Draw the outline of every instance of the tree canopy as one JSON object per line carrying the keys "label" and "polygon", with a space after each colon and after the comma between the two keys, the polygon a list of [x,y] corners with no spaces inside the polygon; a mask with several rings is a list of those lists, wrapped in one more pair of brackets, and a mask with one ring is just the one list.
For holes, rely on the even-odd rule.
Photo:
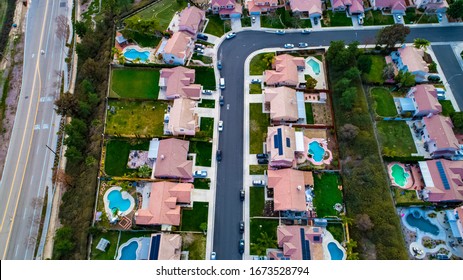
{"label": "tree canopy", "polygon": [[398,43],[402,44],[404,43],[407,36],[410,32],[410,28],[401,24],[393,24],[395,25],[387,26],[385,27],[380,30],[379,31],[377,35],[377,45],[386,45],[386,48],[392,48]]}
{"label": "tree canopy", "polygon": [[448,16],[449,16],[455,19],[463,18],[463,0],[457,0],[450,4],[449,7],[446,12]]}

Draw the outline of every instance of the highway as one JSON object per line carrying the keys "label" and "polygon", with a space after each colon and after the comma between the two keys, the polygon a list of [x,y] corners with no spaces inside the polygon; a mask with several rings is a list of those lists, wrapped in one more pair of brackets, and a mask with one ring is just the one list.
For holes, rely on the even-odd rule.
{"label": "highway", "polygon": [[[243,128],[244,96],[243,91],[244,75],[243,70],[246,57],[254,51],[265,48],[281,47],[286,43],[291,43],[296,45],[300,42],[306,42],[312,47],[329,45],[332,40],[343,40],[347,43],[358,41],[362,43],[373,44],[377,31],[379,29],[344,30],[313,32],[307,36],[297,32],[281,35],[260,31],[249,31],[239,32],[233,40],[225,40],[221,45],[217,53],[223,53],[221,75],[225,78],[226,88],[222,93],[225,99],[225,104],[221,109],[220,115],[225,127],[219,138],[219,147],[223,154],[222,162],[218,164],[217,173],[216,200],[213,250],[217,255],[217,259],[228,260],[243,259],[238,250],[239,239],[243,236],[239,233],[238,224],[243,218],[243,204],[239,198],[239,191],[243,186]],[[450,26],[452,27],[411,28],[411,32],[407,38],[407,42],[411,42],[416,38],[424,38],[432,42],[444,42],[463,41],[463,26]],[[453,94],[461,97],[456,100],[461,100],[462,90],[452,87]],[[249,246],[249,240],[245,240],[247,246]],[[461,109],[463,104],[459,104]]]}
{"label": "highway", "polygon": [[[60,70],[64,59],[63,44],[55,35],[55,19],[58,15],[65,14],[67,7],[59,4],[66,1],[36,0],[29,2],[26,25],[23,77],[20,97],[15,118],[15,122],[0,186],[0,259],[35,259],[34,252],[38,238],[38,226],[40,219],[42,206],[40,202],[44,197],[46,188],[51,185],[51,180],[54,155],[47,147],[55,149],[56,145],[59,116],[55,115],[53,102],[59,94],[59,83],[61,79],[55,72]],[[43,49],[45,54],[40,54]]]}

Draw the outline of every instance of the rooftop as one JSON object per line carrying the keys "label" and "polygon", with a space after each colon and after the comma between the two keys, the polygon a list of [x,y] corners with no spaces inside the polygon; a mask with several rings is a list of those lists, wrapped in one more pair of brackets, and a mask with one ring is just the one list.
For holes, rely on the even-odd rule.
{"label": "rooftop", "polygon": [[157,178],[175,178],[187,180],[192,180],[192,170],[193,162],[187,159],[189,147],[189,141],[182,140],[174,138],[170,138],[159,141],[158,153],[156,162],[155,167],[154,176]]}
{"label": "rooftop", "polygon": [[425,192],[428,192],[428,200],[432,202],[457,201],[463,201],[463,165],[458,161],[443,160],[431,160],[419,162],[419,164],[425,184]]}
{"label": "rooftop", "polygon": [[287,87],[278,87],[274,88],[268,87],[264,89],[265,98],[265,102],[270,102],[270,115],[272,120],[277,121],[298,121],[298,108],[297,103],[296,92],[294,89]]}
{"label": "rooftop", "polygon": [[165,68],[161,69],[160,76],[160,85],[165,87],[165,93],[166,97],[170,99],[180,97],[195,99],[199,99],[201,92],[201,85],[197,84],[193,84],[195,77],[195,70],[186,68],[182,66],[180,66],[173,68]]}
{"label": "rooftop", "polygon": [[305,186],[314,184],[312,172],[305,172],[289,168],[274,170],[268,169],[268,188],[273,189],[274,191],[274,211],[283,211],[287,210],[294,211],[303,211],[307,210],[306,203]]}
{"label": "rooftop", "polygon": [[298,71],[298,67],[305,68],[305,62],[304,58],[300,57],[294,57],[288,54],[284,54],[275,57],[275,61],[273,66],[275,70],[266,70],[264,74],[265,78],[265,83],[268,85],[284,84],[292,86],[297,86],[299,82]]}

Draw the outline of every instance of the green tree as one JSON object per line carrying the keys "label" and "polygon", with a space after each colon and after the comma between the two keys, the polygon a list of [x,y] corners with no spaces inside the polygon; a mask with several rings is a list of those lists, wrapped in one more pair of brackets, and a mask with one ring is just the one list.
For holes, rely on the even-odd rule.
{"label": "green tree", "polygon": [[76,21],[74,25],[75,31],[78,36],[81,37],[85,36],[85,35],[87,32],[87,27],[85,23],[81,21]]}
{"label": "green tree", "polygon": [[349,142],[355,139],[360,131],[358,127],[354,125],[347,123],[342,126],[340,130],[340,137],[345,141]]}
{"label": "green tree", "polygon": [[78,107],[78,102],[75,95],[71,94],[70,92],[66,92],[61,95],[59,99],[55,100],[54,105],[56,106],[55,109],[56,113],[63,116],[73,116],[78,111],[79,105]]}
{"label": "green tree", "polygon": [[396,24],[389,26],[385,27],[380,30],[379,31],[377,35],[377,45],[386,45],[386,48],[392,48],[398,43],[402,44],[404,43],[407,36],[410,32],[410,28],[401,24]]}
{"label": "green tree", "polygon": [[201,223],[200,226],[201,232],[202,230],[205,236],[207,233],[207,227],[208,229],[207,224],[206,222],[203,223]]}
{"label": "green tree", "polygon": [[59,229],[56,232],[54,239],[53,254],[53,258],[58,260],[63,259],[69,259],[69,254],[74,250],[75,244],[74,240],[73,239],[73,234],[74,234],[71,227],[67,226],[64,226]]}
{"label": "green tree", "polygon": [[416,84],[415,77],[414,75],[409,72],[399,71],[397,75],[394,79],[398,86],[401,87],[411,87],[415,85]]}
{"label": "green tree", "polygon": [[352,67],[350,68],[344,72],[344,77],[345,77],[351,80],[358,79],[361,73],[357,67]]}
{"label": "green tree", "polygon": [[447,15],[455,19],[463,18],[463,0],[457,0],[450,4],[449,7],[446,12]]}
{"label": "green tree", "polygon": [[463,112],[455,112],[451,114],[451,119],[454,126],[456,130],[461,131],[463,131]]}
{"label": "green tree", "polygon": [[358,253],[354,252],[354,250],[357,246],[357,242],[351,239],[350,241],[346,243],[346,259],[349,260],[358,260],[359,258]]}
{"label": "green tree", "polygon": [[277,248],[278,246],[277,242],[269,236],[267,232],[261,232],[259,237],[257,238],[257,242],[251,244],[251,248],[255,251],[257,255],[262,256],[266,254],[266,250],[269,248]]}
{"label": "green tree", "polygon": [[355,102],[357,95],[357,89],[354,87],[350,87],[342,93],[342,96],[340,100],[340,104],[343,109],[347,110],[351,110]]}
{"label": "green tree", "polygon": [[306,88],[310,89],[314,89],[317,84],[317,80],[312,77],[309,75],[307,75],[306,82]]}
{"label": "green tree", "polygon": [[332,41],[329,48],[327,52],[326,58],[336,70],[341,70],[353,65],[357,56],[359,52],[358,47],[358,42],[354,42],[349,44],[346,49],[344,41]]}
{"label": "green tree", "polygon": [[345,77],[342,77],[344,78],[340,79],[335,83],[334,88],[335,93],[340,94],[346,90],[351,84],[351,80]]}
{"label": "green tree", "polygon": [[148,165],[144,165],[140,167],[139,167],[137,175],[141,178],[149,178],[151,176],[152,170]]}
{"label": "green tree", "polygon": [[65,157],[71,162],[78,162],[83,159],[83,156],[81,152],[74,146],[68,146],[65,153]]}
{"label": "green tree", "polygon": [[136,15],[128,18],[124,20],[125,25],[125,29],[129,29],[128,30],[137,32],[141,34],[146,34],[150,35],[152,34],[156,34],[160,35],[162,31],[158,20],[154,18],[147,19],[143,19]]}
{"label": "green tree", "polygon": [[413,44],[415,48],[422,49],[426,51],[428,46],[430,46],[430,42],[428,40],[421,38],[417,38],[415,39]]}
{"label": "green tree", "polygon": [[362,73],[369,73],[371,69],[372,63],[372,61],[371,56],[367,55],[362,55],[358,58],[357,62],[358,68]]}
{"label": "green tree", "polygon": [[388,63],[383,70],[383,78],[386,80],[393,79],[395,75],[395,69],[393,64],[392,63]]}

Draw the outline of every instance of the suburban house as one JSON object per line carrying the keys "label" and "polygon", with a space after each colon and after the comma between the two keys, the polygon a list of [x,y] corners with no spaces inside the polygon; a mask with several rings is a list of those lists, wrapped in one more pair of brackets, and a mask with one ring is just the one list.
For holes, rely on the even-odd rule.
{"label": "suburban house", "polygon": [[182,237],[178,234],[160,233],[156,233],[151,235],[150,240],[150,245],[149,256],[148,260],[180,260],[181,254]]}
{"label": "suburban house", "polygon": [[247,7],[250,14],[251,15],[256,15],[267,14],[271,12],[273,12],[278,8],[283,6],[284,5],[280,4],[280,0],[249,0],[247,3]]}
{"label": "suburban house", "polygon": [[364,9],[363,2],[362,0],[331,0],[331,4],[333,11],[338,12],[343,12],[347,10],[350,15],[359,15],[364,13]]}
{"label": "suburban house", "polygon": [[411,88],[407,94],[407,98],[399,98],[400,109],[402,114],[408,112],[410,112],[413,116],[418,117],[422,117],[430,115],[434,115],[438,114],[442,112],[442,106],[439,102],[437,98],[437,92],[436,88],[432,85],[426,84],[422,84]]}
{"label": "suburban house", "polygon": [[308,208],[306,198],[306,187],[313,187],[314,181],[312,172],[306,172],[288,168],[276,170],[268,169],[268,188],[273,189],[274,197],[274,211],[280,211],[280,216],[292,219],[308,219],[307,212]]}
{"label": "suburban house", "polygon": [[268,87],[264,89],[265,101],[266,105],[270,106],[270,117],[272,121],[277,122],[295,122],[301,119],[306,119],[305,113],[304,94],[293,89],[288,87]]}
{"label": "suburban house", "polygon": [[211,11],[212,9],[213,14],[219,14],[222,19],[237,18],[241,18],[242,12],[242,5],[238,3],[236,3],[236,0],[211,0],[210,5]]}
{"label": "suburban house", "polygon": [[455,155],[456,152],[460,150],[460,145],[453,131],[453,125],[449,117],[445,117],[440,115],[432,115],[432,116],[423,118],[420,125],[416,126],[422,128],[415,132],[421,131],[418,133],[421,134],[424,141],[424,146],[433,158],[442,158],[440,157],[450,158]]}
{"label": "suburban house", "polygon": [[181,11],[179,16],[178,31],[183,31],[188,33],[194,37],[200,32],[206,19],[205,15],[205,11],[202,10],[194,6],[190,6]]}
{"label": "suburban house", "polygon": [[196,100],[200,100],[201,90],[201,85],[192,83],[195,81],[195,70],[187,68],[180,66],[173,68],[165,68],[161,69],[160,74],[159,85],[160,89],[167,99],[173,99],[182,97]]}
{"label": "suburban house", "polygon": [[405,45],[392,52],[390,56],[392,61],[399,71],[409,72],[414,75],[416,82],[422,82],[427,81],[429,70],[427,63],[423,59],[424,55],[424,51],[422,49],[418,49],[412,46],[405,46]]}
{"label": "suburban house", "polygon": [[456,208],[451,210],[445,210],[446,213],[446,217],[452,233],[453,235],[456,239],[458,243],[462,244],[463,242],[463,206],[460,206]]}
{"label": "suburban house", "polygon": [[415,3],[416,8],[425,10],[425,13],[445,13],[447,9],[449,6],[446,0],[414,0],[414,5]]}
{"label": "suburban house", "polygon": [[322,16],[322,1],[320,0],[289,0],[290,8],[294,15],[299,16],[302,18],[316,18],[320,19]]}
{"label": "suburban house", "polygon": [[407,7],[405,0],[370,0],[371,4],[372,7],[376,10],[380,10],[386,13],[388,13],[404,15]]}
{"label": "suburban house", "polygon": [[194,39],[191,34],[186,32],[180,31],[174,33],[171,38],[168,39],[166,44],[160,53],[163,57],[163,61],[167,64],[176,65],[184,65],[188,59],[192,52],[194,45]]}
{"label": "suburban house", "polygon": [[174,102],[169,114],[168,130],[172,135],[177,136],[181,136],[185,135],[190,136],[194,136],[199,127],[198,124],[198,116],[195,111],[197,106],[197,102],[189,99],[182,98],[174,99]]}
{"label": "suburban house", "polygon": [[181,221],[181,207],[190,206],[191,200],[191,192],[193,189],[193,185],[189,183],[180,183],[161,181],[162,182],[148,183],[144,188],[141,208],[136,211],[135,216],[136,225],[154,225],[179,226]]}
{"label": "suburban house", "polygon": [[421,171],[425,186],[421,193],[423,200],[431,202],[463,202],[463,166],[461,161],[453,161],[443,159],[439,160],[431,160],[418,162]]}
{"label": "suburban house", "polygon": [[295,132],[294,128],[286,126],[277,126],[275,127],[268,127],[267,146],[267,152],[269,152],[269,160],[270,158],[269,166],[274,167],[283,168],[292,167],[295,160],[296,143],[295,142]]}
{"label": "suburban house", "polygon": [[278,246],[282,249],[267,249],[267,258],[270,260],[321,260],[325,259],[324,256],[322,244],[324,235],[321,227],[305,226],[291,226],[281,225],[277,227],[277,238]]}
{"label": "suburban house", "polygon": [[299,74],[299,71],[305,70],[305,65],[306,63],[303,57],[294,57],[287,54],[275,56],[275,61],[273,65],[272,65],[274,70],[266,70],[264,73],[264,81],[267,86],[284,86],[297,87],[301,83],[305,83],[305,81],[303,73]]}
{"label": "suburban house", "polygon": [[153,167],[154,171],[154,177],[158,179],[177,179],[188,182],[192,182],[193,180],[192,172],[193,162],[187,159],[189,148],[189,141],[182,140],[174,138],[159,140],[158,150],[155,163]]}

